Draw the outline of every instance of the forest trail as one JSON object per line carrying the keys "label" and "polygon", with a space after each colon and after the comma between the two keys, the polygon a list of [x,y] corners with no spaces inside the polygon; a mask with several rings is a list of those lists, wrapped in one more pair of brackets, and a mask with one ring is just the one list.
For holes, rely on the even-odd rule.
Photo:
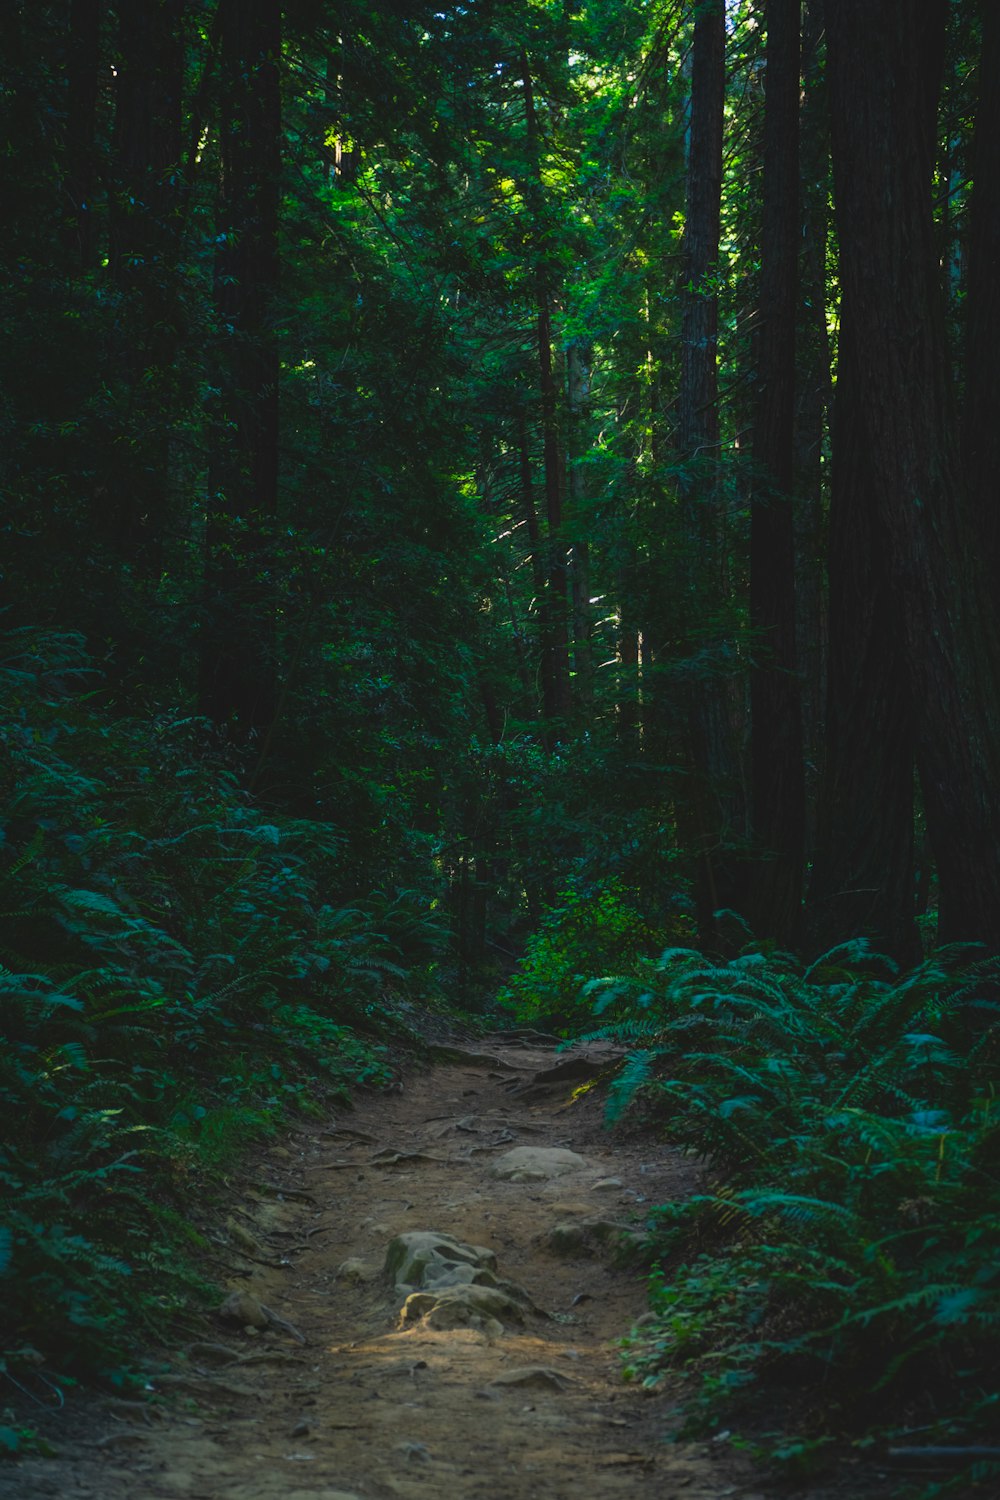
{"label": "forest trail", "polygon": [[[361,1098],[356,1108],[265,1148],[248,1175],[233,1179],[227,1222],[229,1285],[252,1299],[238,1309],[243,1319],[274,1317],[260,1331],[221,1321],[152,1385],[172,1399],[148,1406],[106,1400],[83,1431],[51,1432],[58,1457],[27,1460],[0,1473],[0,1496],[20,1500],[70,1494],[77,1500],[477,1500],[634,1500],[647,1495],[658,1500],[765,1500],[768,1488],[722,1446],[710,1444],[665,1445],[666,1402],[622,1382],[615,1342],[645,1310],[645,1276],[613,1255],[616,1226],[640,1222],[645,1206],[691,1191],[694,1171],[685,1157],[649,1140],[612,1140],[602,1125],[601,1090],[575,1092],[606,1058],[593,1046],[561,1054],[514,1033],[451,1052],[449,1062],[409,1076],[399,1093]],[[412,1231],[428,1231],[494,1252],[471,1311],[462,1285],[445,1293],[429,1316],[400,1327],[403,1300],[384,1267],[390,1241]],[[492,1175],[506,1153],[521,1147],[556,1149],[566,1175],[544,1178],[531,1163],[510,1181]],[[445,1262],[473,1264],[443,1242]],[[414,1311],[435,1306],[433,1292]]]}

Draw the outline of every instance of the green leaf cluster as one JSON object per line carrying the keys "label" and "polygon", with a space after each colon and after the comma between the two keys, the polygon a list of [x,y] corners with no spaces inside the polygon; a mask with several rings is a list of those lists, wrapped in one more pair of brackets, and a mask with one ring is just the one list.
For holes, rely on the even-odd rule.
{"label": "green leaf cluster", "polygon": [[774,1456],[797,1433],[809,1442],[818,1435],[927,1422],[945,1439],[989,1428],[1000,1400],[992,1377],[1000,1301],[996,1246],[1000,1232],[1000,1098],[1000,965],[967,949],[943,950],[907,974],[859,941],[832,950],[806,969],[786,955],[750,952],[723,964],[688,949],[672,949],[616,978],[592,980],[588,990],[597,1010],[617,1017],[594,1035],[630,1041],[634,1048],[610,1093],[609,1116],[639,1111],[672,1142],[707,1161],[706,1189],[685,1203],[657,1207],[648,1220],[650,1250],[662,1260],[650,1289],[653,1318],[625,1342],[628,1375],[653,1387],[675,1369],[693,1382],[688,1414],[700,1426],[730,1425],[733,1403],[751,1406],[757,1381],[793,1393],[788,1430],[773,1433]]}
{"label": "green leaf cluster", "polygon": [[153,720],[115,716],[100,699],[100,678],[78,638],[24,630],[6,633],[0,652],[3,829],[0,849],[0,1253],[3,1348],[36,1345],[55,1368],[99,1367],[121,1356],[137,1331],[160,1331],[200,1294],[201,1278],[192,1258],[201,1238],[189,1211],[210,1171],[290,1112],[316,1110],[360,1085],[379,1087],[391,1079],[386,1043],[413,1036],[412,1000],[428,998],[445,931],[419,893],[400,889],[345,900],[342,833],[331,826],[262,809],[242,790],[200,721],[165,712]]}
{"label": "green leaf cluster", "polygon": [[546,1025],[566,1035],[579,1027],[591,1008],[585,989],[588,975],[597,967],[612,968],[633,962],[657,937],[638,905],[635,893],[627,891],[619,879],[610,878],[586,888],[568,888],[544,914],[538,927],[529,936],[522,959],[498,997],[501,1006],[509,1008],[517,1021]]}

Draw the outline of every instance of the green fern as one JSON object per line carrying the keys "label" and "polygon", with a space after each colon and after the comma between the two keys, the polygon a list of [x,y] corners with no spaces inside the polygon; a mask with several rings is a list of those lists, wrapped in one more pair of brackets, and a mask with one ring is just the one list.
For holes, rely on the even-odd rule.
{"label": "green fern", "polygon": [[[236,777],[206,745],[203,727],[178,715],[113,719],[104,705],[79,690],[94,673],[80,639],[17,631],[0,637],[0,692],[7,709],[0,788],[11,822],[0,853],[0,998],[5,1045],[0,1048],[0,1349],[30,1334],[68,1369],[123,1355],[125,1327],[155,1324],[163,1311],[138,1268],[182,1276],[188,1214],[169,1215],[172,1197],[183,1198],[255,1133],[273,1129],[283,1110],[308,1107],[360,1085],[379,1087],[391,1075],[375,1037],[411,1037],[403,1005],[413,962],[440,951],[443,928],[417,893],[345,889],[344,834],[328,825],[266,814],[238,789]],[[169,1247],[158,1258],[149,1250],[154,1238]]]}
{"label": "green fern", "polygon": [[937,1392],[939,1407],[958,1425],[992,1366],[992,1342],[1000,1317],[1000,1281],[994,1259],[1000,1216],[997,989],[1000,965],[961,948],[940,952],[907,974],[860,942],[841,945],[801,971],[789,957],[748,952],[729,964],[712,963],[691,950],[673,949],[622,974],[591,981],[587,991],[601,1024],[587,1035],[637,1046],[609,1094],[609,1120],[639,1106],[672,1143],[700,1152],[728,1186],[652,1213],[648,1229],[671,1270],[653,1285],[654,1323],[628,1340],[625,1359],[634,1376],[655,1385],[666,1367],[684,1368],[695,1383],[691,1419],[719,1421],[718,1409],[745,1394],[757,1372],[783,1363],[838,1372],[827,1403],[845,1415],[859,1396],[890,1403],[915,1370],[948,1369],[955,1390]]}

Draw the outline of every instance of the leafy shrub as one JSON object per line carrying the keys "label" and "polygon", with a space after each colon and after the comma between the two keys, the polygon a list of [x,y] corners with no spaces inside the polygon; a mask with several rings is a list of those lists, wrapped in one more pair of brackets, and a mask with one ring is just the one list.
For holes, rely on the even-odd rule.
{"label": "leafy shrub", "polygon": [[408,1030],[393,996],[406,994],[412,964],[426,968],[441,932],[412,892],[340,897],[342,836],[329,826],[267,813],[243,794],[197,720],[174,714],[148,718],[113,717],[90,690],[101,685],[78,638],[13,631],[0,662],[0,790],[5,817],[0,844],[0,1227],[1,1350],[30,1342],[63,1369],[100,1367],[123,1356],[129,1328],[160,1327],[201,1290],[198,1276],[184,1265],[199,1237],[180,1208],[201,1174],[294,1109],[310,1108],[361,1083],[379,1087],[389,1076],[383,1042]]}
{"label": "leafy shrub", "polygon": [[[689,1414],[712,1426],[735,1396],[747,1397],[761,1377],[793,1383],[809,1441],[841,1423],[854,1432],[871,1422],[930,1425],[941,1434],[987,1430],[1000,1415],[994,1344],[1000,1320],[1000,1096],[1000,960],[976,961],[969,950],[945,950],[906,975],[858,942],[833,951],[804,971],[791,958],[750,953],[725,965],[677,948],[617,979],[595,980],[587,990],[598,1012],[618,1015],[598,1033],[636,1044],[610,1096],[610,1115],[641,1108],[678,1144],[709,1158],[713,1184],[693,1200],[656,1209],[648,1227],[663,1264],[651,1287],[654,1318],[626,1341],[627,1372],[650,1386],[678,1368],[694,1380]],[[802,1458],[803,1442],[782,1432],[773,1434],[772,1452]]]}
{"label": "leafy shrub", "polygon": [[523,958],[499,997],[500,1004],[510,1009],[519,1021],[546,1024],[568,1033],[590,1014],[590,1005],[582,990],[589,974],[632,962],[656,940],[653,931],[619,880],[610,879],[583,891],[571,888],[563,892],[557,905],[547,910],[535,932],[529,937]]}

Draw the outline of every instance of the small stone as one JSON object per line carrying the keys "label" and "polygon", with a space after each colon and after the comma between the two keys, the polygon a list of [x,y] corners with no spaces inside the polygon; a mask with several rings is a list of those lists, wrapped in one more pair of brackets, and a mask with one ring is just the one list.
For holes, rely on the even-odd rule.
{"label": "small stone", "polygon": [[443,1331],[465,1327],[479,1328],[485,1330],[495,1322],[501,1325],[504,1318],[520,1322],[528,1305],[526,1297],[522,1302],[499,1287],[465,1285],[412,1293],[406,1300],[400,1314],[400,1325],[405,1326],[423,1319],[429,1328]]}
{"label": "small stone", "polygon": [[236,1245],[246,1254],[253,1258],[262,1259],[265,1255],[264,1248],[252,1233],[251,1233],[231,1215],[226,1221],[226,1230],[232,1242]]}
{"label": "small stone", "polygon": [[354,1257],[343,1261],[338,1267],[335,1273],[336,1280],[345,1282],[354,1285],[362,1285],[367,1279],[367,1274],[364,1262],[359,1258]]}
{"label": "small stone", "polygon": [[590,1235],[601,1244],[612,1243],[620,1243],[628,1239],[630,1232],[628,1226],[602,1219],[595,1219],[587,1222],[586,1228]]}
{"label": "small stone", "polygon": [[591,1192],[612,1192],[623,1188],[623,1183],[621,1179],[617,1177],[608,1177],[597,1180],[592,1186]]}
{"label": "small stone", "polygon": [[219,1316],[228,1321],[240,1324],[245,1328],[260,1330],[267,1328],[270,1320],[257,1298],[246,1292],[234,1292],[227,1297],[218,1310]]}
{"label": "small stone", "polygon": [[504,1154],[493,1163],[490,1169],[490,1175],[497,1179],[518,1182],[547,1180],[586,1168],[590,1165],[584,1157],[567,1149],[523,1146],[514,1148]]}
{"label": "small stone", "polygon": [[388,1246],[384,1268],[403,1295],[429,1286],[440,1287],[473,1283],[491,1283],[495,1281],[496,1255],[487,1247],[468,1245],[445,1233],[433,1231],[409,1231],[394,1238]]}
{"label": "small stone", "polygon": [[404,1441],[396,1444],[396,1448],[409,1460],[429,1461],[431,1457],[430,1451],[424,1442]]}
{"label": "small stone", "polygon": [[311,1488],[307,1490],[296,1489],[284,1492],[284,1500],[363,1500],[356,1492],[350,1492],[339,1489],[319,1489]]}
{"label": "small stone", "polygon": [[586,1255],[591,1254],[587,1245],[586,1225],[578,1223],[565,1222],[556,1225],[549,1233],[547,1239],[547,1248],[557,1255],[568,1256]]}

